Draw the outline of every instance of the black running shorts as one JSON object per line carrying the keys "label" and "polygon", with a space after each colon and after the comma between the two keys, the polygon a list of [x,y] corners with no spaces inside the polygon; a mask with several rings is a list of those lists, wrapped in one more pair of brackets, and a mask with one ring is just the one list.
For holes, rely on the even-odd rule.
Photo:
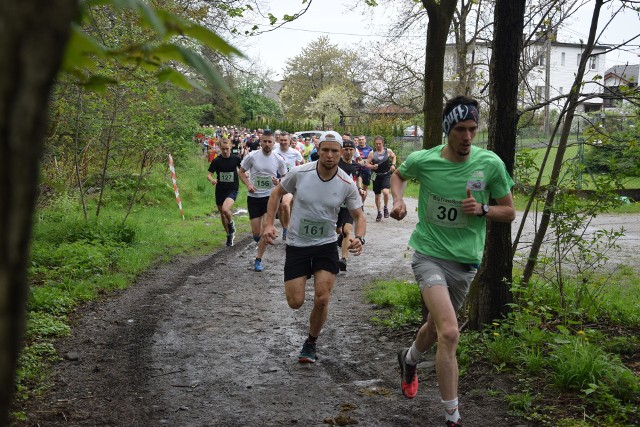
{"label": "black running shorts", "polygon": [[284,282],[301,277],[305,277],[310,278],[314,272],[322,270],[335,274],[339,273],[338,260],[338,252],[336,242],[332,242],[324,245],[307,247],[298,247],[286,245],[286,256],[284,270]]}

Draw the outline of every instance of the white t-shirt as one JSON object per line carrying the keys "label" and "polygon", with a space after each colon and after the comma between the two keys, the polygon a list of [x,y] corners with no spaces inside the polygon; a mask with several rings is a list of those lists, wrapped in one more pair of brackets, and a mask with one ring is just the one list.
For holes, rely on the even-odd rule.
{"label": "white t-shirt", "polygon": [[287,170],[289,171],[297,165],[295,163],[302,164],[304,160],[301,153],[295,149],[289,147],[286,152],[281,150],[280,147],[276,147],[273,151],[277,154],[283,157],[287,166]]}
{"label": "white t-shirt", "polygon": [[253,193],[248,192],[249,197],[261,198],[270,196],[271,191],[274,186],[272,179],[278,175],[283,176],[287,174],[287,167],[283,158],[272,151],[269,155],[265,155],[262,149],[250,153],[250,155],[245,157],[240,166],[245,170],[249,172],[249,179],[256,188],[257,191]]}
{"label": "white t-shirt", "polygon": [[342,170],[338,168],[336,174],[329,181],[323,181],[318,175],[316,168],[318,162],[310,162],[294,168],[281,182],[281,187],[286,191],[294,195],[295,207],[292,211],[287,237],[287,245],[299,247],[307,247],[336,242],[337,238],[335,227],[340,207],[345,203],[350,210],[359,209],[363,205],[355,182]]}

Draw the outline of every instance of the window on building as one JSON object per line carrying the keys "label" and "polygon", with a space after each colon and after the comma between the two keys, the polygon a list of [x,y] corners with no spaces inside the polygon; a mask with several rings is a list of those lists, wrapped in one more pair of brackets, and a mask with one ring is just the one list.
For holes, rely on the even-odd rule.
{"label": "window on building", "polygon": [[565,66],[565,60],[566,54],[565,52],[561,52],[561,66]]}
{"label": "window on building", "polygon": [[589,69],[592,70],[597,70],[598,66],[598,56],[593,56],[589,58]]}
{"label": "window on building", "polygon": [[564,89],[563,87],[559,87],[559,92],[560,94],[564,94]]}
{"label": "window on building", "polygon": [[540,66],[544,66],[545,64],[545,59],[544,55],[542,55],[538,58],[537,65]]}
{"label": "window on building", "polygon": [[536,102],[540,102],[544,100],[545,98],[545,87],[543,86],[536,86],[535,89]]}
{"label": "window on building", "polygon": [[582,54],[580,53],[578,53],[577,56],[577,64],[575,65],[579,66],[580,64]]}

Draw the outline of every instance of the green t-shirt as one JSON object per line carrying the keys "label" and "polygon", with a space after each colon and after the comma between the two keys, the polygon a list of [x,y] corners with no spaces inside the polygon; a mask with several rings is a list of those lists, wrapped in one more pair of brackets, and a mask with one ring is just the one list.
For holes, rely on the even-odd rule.
{"label": "green t-shirt", "polygon": [[404,179],[416,179],[420,185],[418,207],[418,223],[409,241],[409,245],[420,253],[438,258],[472,264],[479,264],[482,260],[486,231],[486,218],[463,214],[460,202],[467,197],[466,188],[472,189],[472,196],[480,203],[488,203],[490,196],[497,199],[507,196],[514,184],[503,162],[494,152],[473,146],[468,161],[457,163],[442,158],[443,145],[427,150],[423,150],[411,153],[398,169]]}

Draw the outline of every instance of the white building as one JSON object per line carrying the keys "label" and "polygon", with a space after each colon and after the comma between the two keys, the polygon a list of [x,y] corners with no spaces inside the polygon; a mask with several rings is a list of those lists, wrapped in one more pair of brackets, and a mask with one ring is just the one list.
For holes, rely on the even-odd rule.
{"label": "white building", "polygon": [[[550,49],[547,53],[547,45],[542,42],[526,48],[522,55],[526,72],[526,84],[522,85],[520,93],[522,108],[543,102],[546,98],[547,74],[547,60],[549,63],[549,76],[548,80],[550,100],[568,94],[573,84],[584,49],[582,44],[570,43],[550,42]],[[605,46],[596,46],[593,50],[583,79],[585,83],[579,92],[585,94],[601,94],[603,90],[602,86],[603,82],[601,77],[596,83],[592,79],[597,76],[603,76],[606,69]],[[474,56],[475,69],[474,74],[474,95],[479,96],[481,91],[484,96],[488,95],[489,62],[491,49],[489,44],[477,44]],[[457,71],[457,64],[455,52],[455,45],[449,44],[445,59],[445,79],[455,79]],[[580,111],[587,111],[601,110],[603,101],[600,96],[592,98],[585,97]],[[566,99],[562,98],[552,102],[551,107],[559,109],[564,103]],[[471,54],[469,52],[467,61],[471,63]]]}

